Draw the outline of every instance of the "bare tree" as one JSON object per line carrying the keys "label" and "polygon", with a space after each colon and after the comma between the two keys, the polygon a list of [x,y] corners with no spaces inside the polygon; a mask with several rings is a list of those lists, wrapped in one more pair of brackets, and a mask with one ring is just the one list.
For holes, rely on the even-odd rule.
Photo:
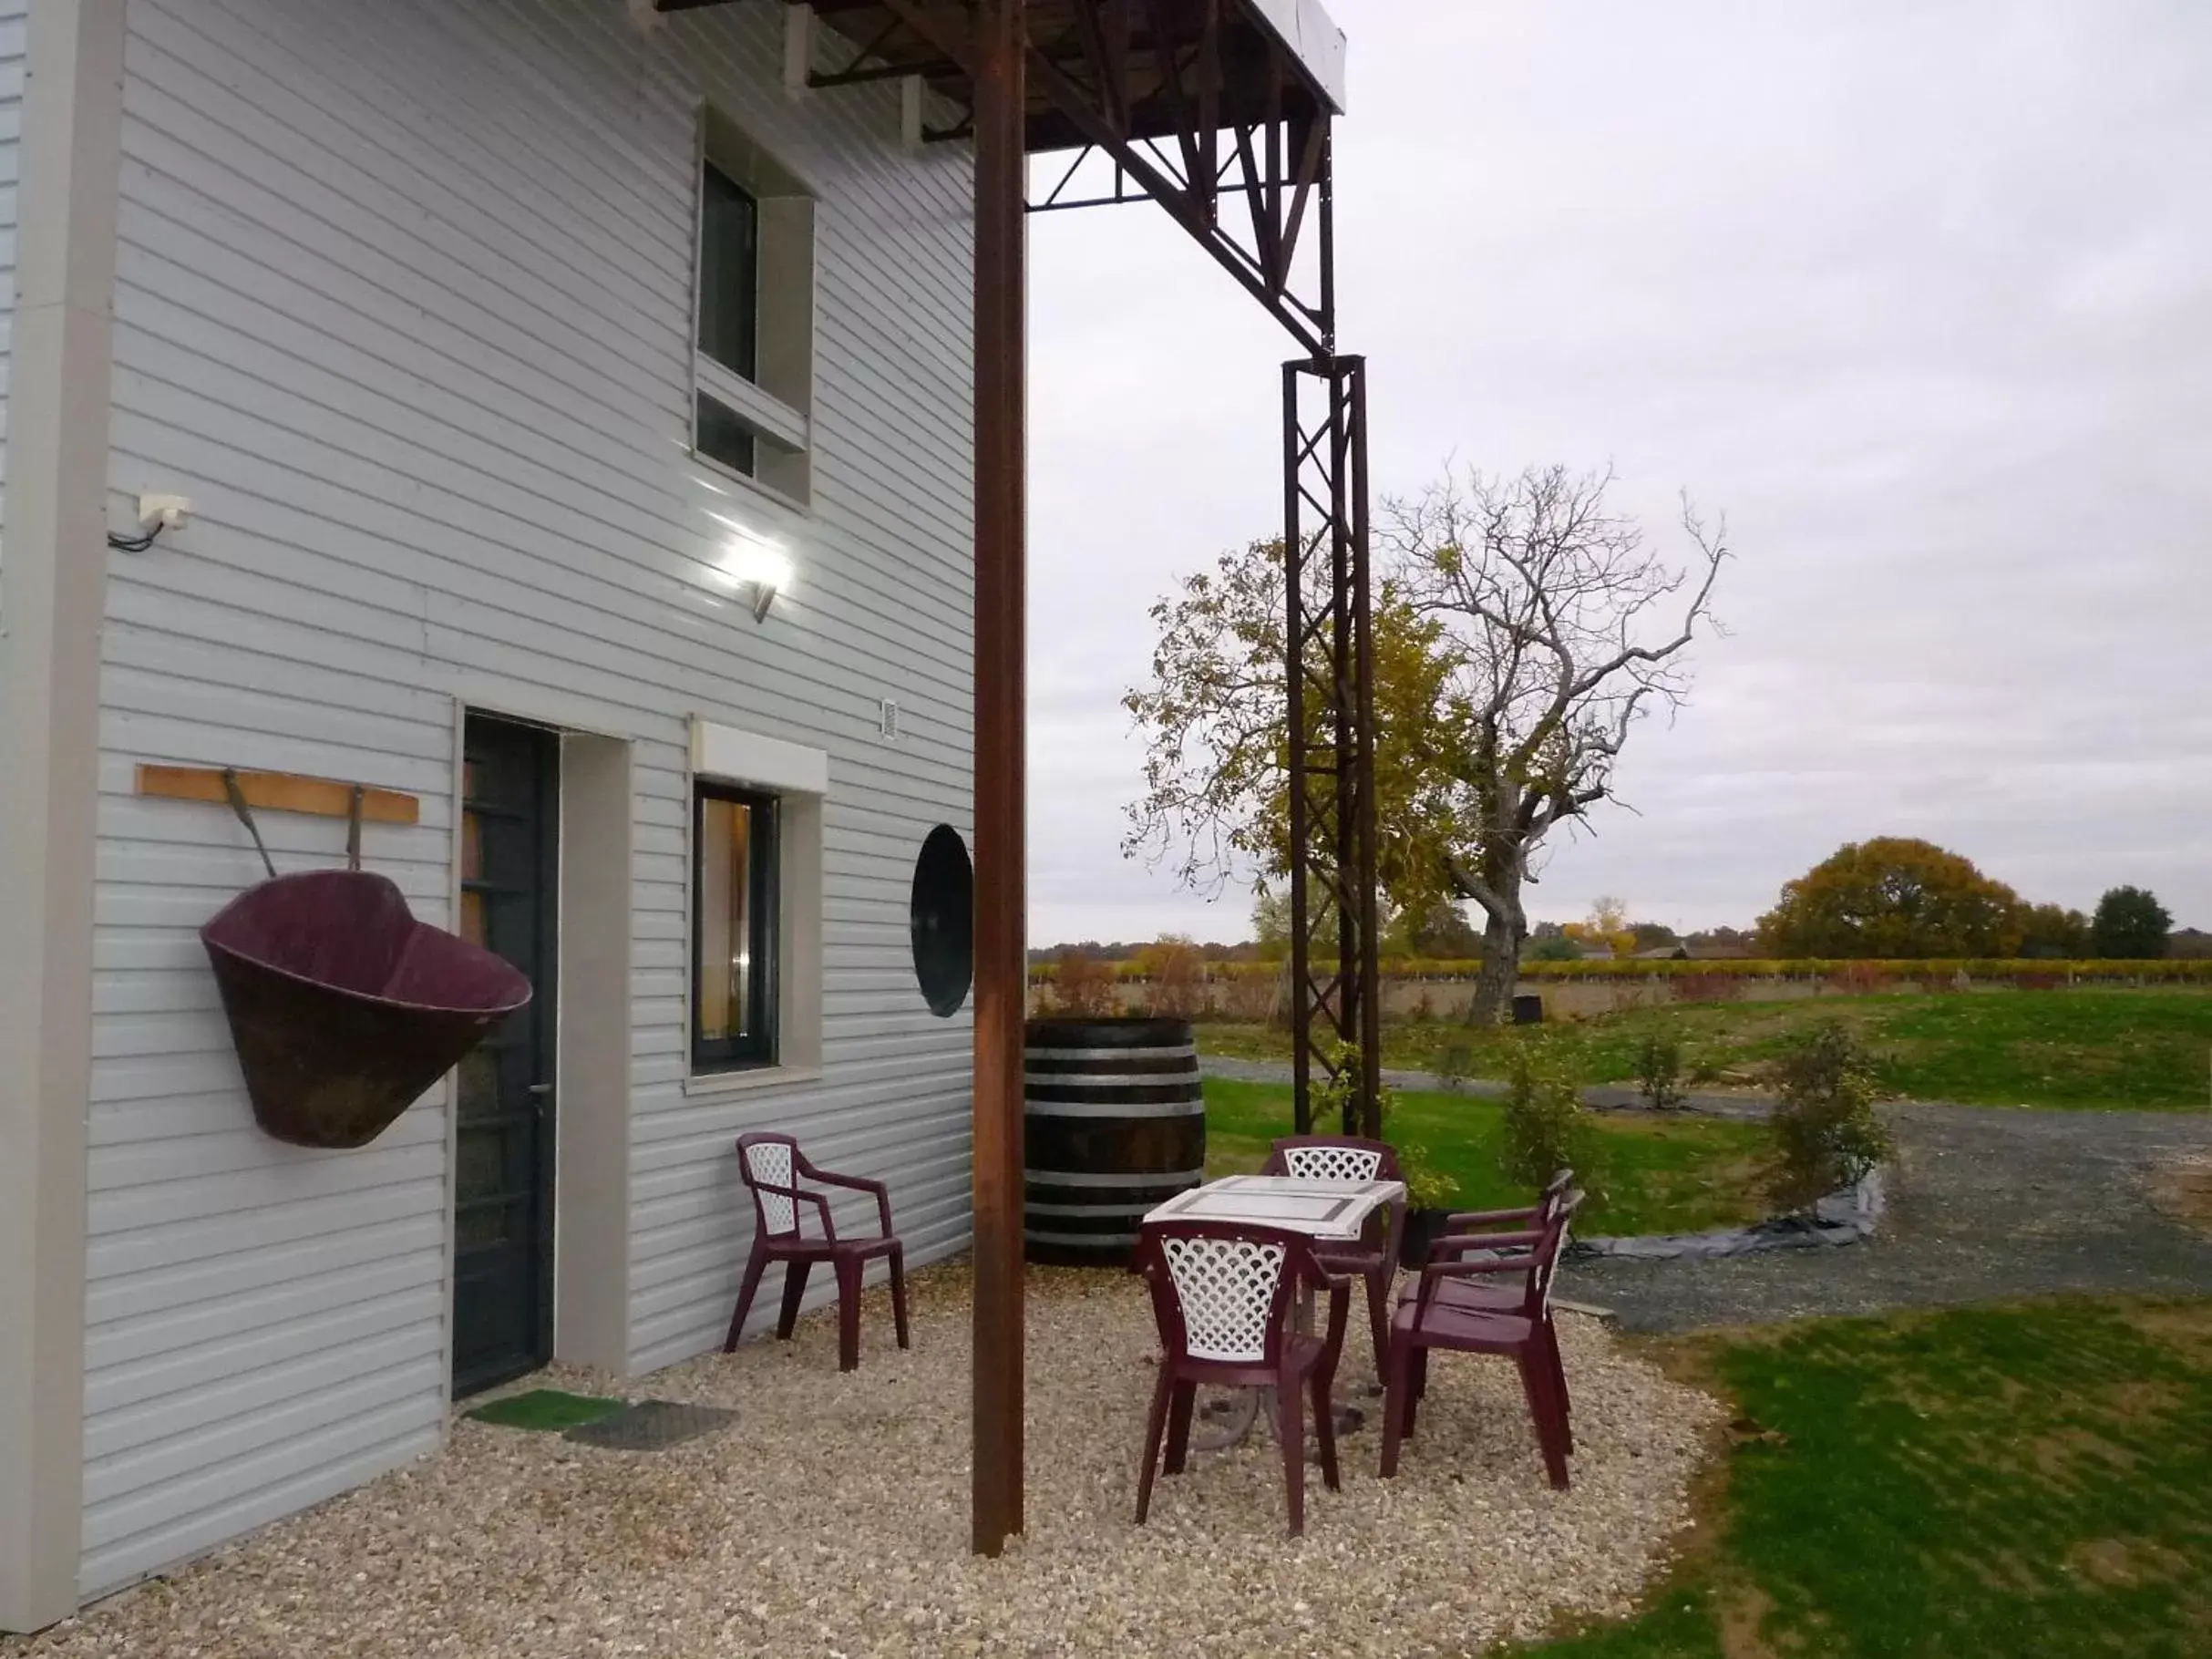
{"label": "bare tree", "polygon": [[1501,1017],[1528,926],[1522,895],[1545,838],[1609,798],[1613,768],[1635,724],[1654,708],[1673,709],[1689,690],[1685,653],[1702,623],[1712,624],[1711,597],[1727,552],[1724,520],[1708,527],[1684,495],[1680,521],[1695,554],[1678,566],[1651,549],[1636,521],[1607,510],[1610,473],[1576,475],[1557,465],[1507,479],[1472,471],[1384,507],[1383,535],[1394,581],[1416,613],[1441,623],[1449,688],[1424,771],[1431,830],[1415,832],[1435,855],[1428,870],[1451,897],[1473,901],[1485,913],[1484,963],[1471,1011],[1479,1022]]}

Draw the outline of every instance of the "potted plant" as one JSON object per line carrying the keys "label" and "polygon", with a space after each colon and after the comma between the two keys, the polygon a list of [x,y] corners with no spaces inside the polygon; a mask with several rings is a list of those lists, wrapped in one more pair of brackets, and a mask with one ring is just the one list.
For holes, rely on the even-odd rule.
{"label": "potted plant", "polygon": [[1417,1270],[1425,1263],[1430,1249],[1443,1231],[1457,1192],[1456,1182],[1433,1167],[1424,1148],[1407,1144],[1397,1149],[1400,1171],[1407,1190],[1407,1206],[1399,1252],[1400,1263],[1409,1270]]}

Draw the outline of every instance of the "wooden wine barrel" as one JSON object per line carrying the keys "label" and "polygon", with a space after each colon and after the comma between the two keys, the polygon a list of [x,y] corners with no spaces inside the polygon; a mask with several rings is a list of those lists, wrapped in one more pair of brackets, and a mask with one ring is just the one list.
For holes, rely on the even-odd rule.
{"label": "wooden wine barrel", "polygon": [[1028,1021],[1025,1054],[1025,1254],[1030,1262],[1070,1265],[1127,1265],[1146,1211],[1203,1180],[1205,1112],[1192,1025],[1178,1019],[1047,1019]]}

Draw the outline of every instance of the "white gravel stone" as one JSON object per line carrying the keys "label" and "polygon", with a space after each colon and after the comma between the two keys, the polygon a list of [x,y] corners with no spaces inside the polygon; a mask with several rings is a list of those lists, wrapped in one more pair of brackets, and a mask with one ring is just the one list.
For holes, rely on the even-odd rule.
{"label": "white gravel stone", "polygon": [[[998,1561],[972,1557],[968,1548],[968,1279],[960,1270],[917,1275],[914,1350],[897,1352],[880,1292],[869,1296],[860,1371],[836,1372],[834,1320],[810,1317],[791,1345],[763,1341],[678,1365],[622,1392],[735,1407],[736,1427],[657,1454],[606,1451],[459,1420],[444,1451],[28,1640],[0,1639],[5,1659],[419,1659],[427,1654],[524,1659],[973,1655],[977,1658],[1476,1654],[1500,1637],[1540,1634],[1564,1613],[1625,1614],[1688,1520],[1686,1490],[1720,1407],[1626,1354],[1597,1322],[1560,1319],[1579,1447],[1569,1493],[1548,1489],[1510,1363],[1441,1355],[1396,1479],[1376,1478],[1380,1410],[1363,1340],[1349,1340],[1337,1396],[1367,1411],[1369,1427],[1343,1439],[1344,1490],[1331,1494],[1310,1469],[1307,1536],[1286,1539],[1280,1456],[1266,1434],[1159,1481],[1148,1526],[1130,1521],[1155,1343],[1142,1288],[1125,1275],[1034,1269],[1030,1277],[1027,1531]],[[530,1384],[614,1391],[603,1379],[560,1369]]]}

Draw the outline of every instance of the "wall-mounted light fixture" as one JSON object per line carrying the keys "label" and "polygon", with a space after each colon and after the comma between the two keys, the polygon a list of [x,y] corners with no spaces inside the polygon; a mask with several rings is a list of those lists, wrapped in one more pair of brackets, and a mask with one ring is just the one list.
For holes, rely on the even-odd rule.
{"label": "wall-mounted light fixture", "polygon": [[788,588],[795,573],[792,562],[777,543],[723,519],[735,531],[717,565],[717,572],[734,588],[749,587],[752,593],[755,621],[763,623],[778,593]]}

